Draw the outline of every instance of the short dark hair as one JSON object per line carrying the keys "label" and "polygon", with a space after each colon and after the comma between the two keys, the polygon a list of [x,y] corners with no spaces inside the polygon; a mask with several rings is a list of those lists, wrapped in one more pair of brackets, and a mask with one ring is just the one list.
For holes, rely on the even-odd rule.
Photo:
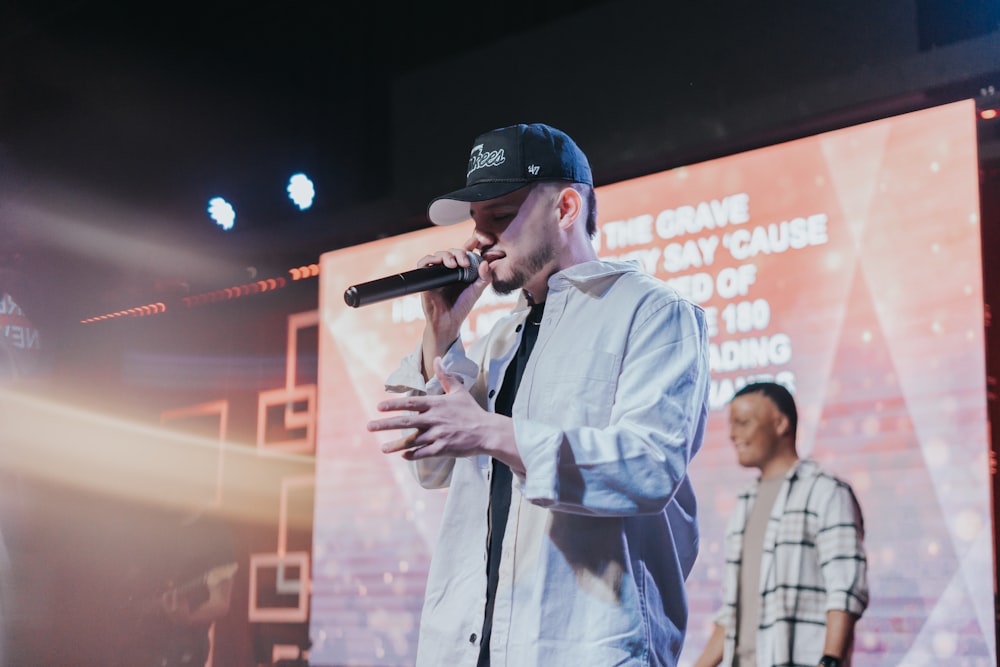
{"label": "short dark hair", "polygon": [[584,196],[587,211],[586,230],[589,236],[593,238],[597,231],[597,204],[595,191],[594,187],[586,184],[578,184],[576,187],[577,190],[584,190],[580,193]]}
{"label": "short dark hair", "polygon": [[759,393],[768,397],[778,409],[789,421],[790,428],[793,438],[796,433],[797,425],[797,409],[793,396],[785,386],[772,382],[758,382],[747,384],[735,393],[734,398],[753,393]]}

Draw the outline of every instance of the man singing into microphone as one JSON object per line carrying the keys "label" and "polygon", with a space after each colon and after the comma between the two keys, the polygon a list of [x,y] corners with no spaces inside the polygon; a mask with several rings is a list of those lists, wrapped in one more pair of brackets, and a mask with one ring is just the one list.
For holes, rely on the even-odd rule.
{"label": "man singing into microphone", "polygon": [[[568,135],[542,123],[491,130],[474,140],[465,187],[431,201],[428,215],[435,224],[448,225],[473,219],[472,235],[463,246],[425,256],[418,265],[468,266],[470,250],[482,256],[476,282],[423,292],[426,325],[420,346],[387,381],[387,389],[404,395],[381,402],[377,409],[391,414],[368,423],[371,431],[401,430],[400,437],[383,445],[385,453],[403,452],[425,487],[449,489],[423,606],[417,660],[418,666],[675,666],[685,637],[687,606],[683,585],[698,552],[694,493],[686,469],[701,445],[707,416],[709,372],[704,311],[631,263],[598,261],[592,243],[597,215],[591,170],[587,158]],[[466,351],[459,336],[461,324],[488,285],[502,295],[520,290],[517,306]]]}

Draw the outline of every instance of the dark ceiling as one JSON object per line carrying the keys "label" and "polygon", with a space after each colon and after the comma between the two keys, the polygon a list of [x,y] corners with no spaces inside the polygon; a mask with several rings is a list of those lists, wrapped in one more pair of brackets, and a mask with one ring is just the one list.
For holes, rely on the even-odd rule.
{"label": "dark ceiling", "polygon": [[[394,78],[602,2],[557,0],[505,3],[500,13],[492,3],[387,3],[318,1],[252,3],[223,0],[181,0],[169,3],[11,0],[0,4],[0,283],[15,280],[32,284],[47,308],[72,319],[162,298],[156,290],[206,290],[239,283],[247,276],[281,273],[290,263],[342,245],[337,239],[349,231],[329,222],[342,212],[386,197],[390,186],[390,100]],[[293,207],[284,189],[290,175],[303,170],[317,183],[315,205],[304,214]],[[236,207],[236,227],[230,234],[219,230],[206,213],[208,199],[220,194]],[[311,229],[308,241],[294,241],[296,225],[323,229],[320,249]]]}
{"label": "dark ceiling", "polygon": [[318,182],[317,211],[330,211],[384,195],[386,161],[372,158],[387,153],[390,84],[394,77],[564,14],[602,3],[550,0],[504,4],[502,13],[489,3],[409,3],[337,2],[253,3],[213,0],[160,3],[12,1],[0,6],[0,163],[36,183],[42,180],[141,207],[152,207],[182,228],[204,225],[207,198],[218,193],[235,203],[241,227],[274,225],[293,212],[283,189],[290,174],[303,169]]}

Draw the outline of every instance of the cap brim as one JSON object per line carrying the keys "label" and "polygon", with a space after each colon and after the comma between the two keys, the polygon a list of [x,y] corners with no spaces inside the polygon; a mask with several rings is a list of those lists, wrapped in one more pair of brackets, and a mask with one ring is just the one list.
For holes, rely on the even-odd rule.
{"label": "cap brim", "polygon": [[480,183],[443,195],[432,200],[428,208],[428,217],[434,224],[444,226],[456,224],[470,219],[470,203],[491,200],[511,193],[529,184],[523,181],[513,182],[488,182]]}

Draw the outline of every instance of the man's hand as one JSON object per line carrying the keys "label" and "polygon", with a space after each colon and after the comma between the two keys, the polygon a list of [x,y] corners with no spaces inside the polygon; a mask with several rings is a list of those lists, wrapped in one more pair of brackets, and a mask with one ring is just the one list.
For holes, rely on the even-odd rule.
{"label": "man's hand", "polygon": [[[491,276],[487,262],[483,261],[479,266],[479,278],[471,285],[455,285],[433,290],[427,290],[422,293],[422,302],[426,324],[423,337],[423,366],[425,379],[429,379],[433,371],[432,360],[438,356],[442,356],[458,337],[461,326],[489,283]],[[479,246],[474,236],[461,249],[455,248],[423,257],[417,264],[421,267],[437,264],[442,264],[450,268],[467,267],[471,264],[467,253]]]}
{"label": "man's hand", "polygon": [[367,429],[372,432],[395,430],[409,431],[400,438],[383,444],[382,449],[384,453],[402,452],[406,460],[417,460],[434,456],[468,457],[484,454],[498,458],[514,470],[523,472],[524,468],[515,444],[513,422],[509,417],[484,411],[466,389],[459,378],[446,372],[439,357],[433,361],[435,373],[445,391],[444,395],[424,396],[403,396],[382,401],[376,408],[381,412],[406,411],[402,414],[368,422]]}
{"label": "man's hand", "polygon": [[721,664],[724,655],[725,629],[722,625],[714,624],[713,631],[700,654],[694,663],[694,667],[715,667]]}

